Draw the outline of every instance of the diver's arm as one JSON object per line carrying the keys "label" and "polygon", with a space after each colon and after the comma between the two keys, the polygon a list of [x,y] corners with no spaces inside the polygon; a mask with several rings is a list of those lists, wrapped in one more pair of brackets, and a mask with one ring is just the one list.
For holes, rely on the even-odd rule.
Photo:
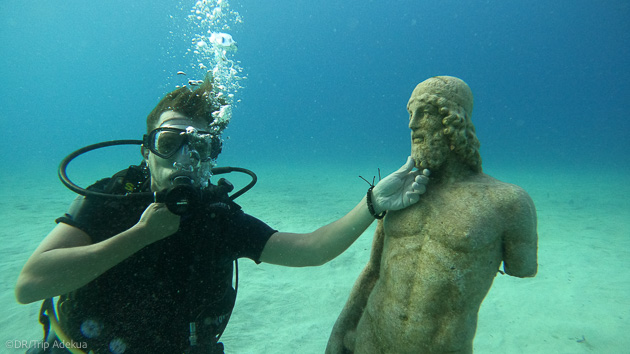
{"label": "diver's arm", "polygon": [[[306,234],[300,234],[280,232],[273,234],[265,246],[260,260],[267,263],[296,267],[321,265],[335,258],[344,251],[364,232],[374,219],[368,208],[365,196],[351,211],[339,220]],[[375,213],[379,214],[386,210],[399,210],[417,202],[421,194],[425,192],[429,171],[413,171],[414,163],[410,156],[406,163],[397,171],[386,177],[375,186],[372,192],[372,200]]]}
{"label": "diver's arm", "polygon": [[161,204],[151,204],[144,212],[139,222],[129,229],[102,242],[92,244],[89,236],[81,230],[72,226],[62,223],[58,224],[42,242],[27,261],[18,278],[15,292],[18,303],[28,303],[66,293],[85,285],[147,245],[175,233],[179,225],[179,216],[172,214]]}
{"label": "diver's arm", "polygon": [[349,247],[367,228],[373,222],[374,218],[368,210],[365,196],[350,212],[340,219],[322,227],[313,232],[303,234],[280,232],[274,233],[268,241],[259,260],[266,263],[297,267],[321,265],[335,258]]}

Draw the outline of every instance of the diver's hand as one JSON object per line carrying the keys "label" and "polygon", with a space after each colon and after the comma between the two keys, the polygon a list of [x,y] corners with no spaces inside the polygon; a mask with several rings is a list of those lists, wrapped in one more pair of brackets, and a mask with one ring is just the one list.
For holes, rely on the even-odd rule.
{"label": "diver's hand", "polygon": [[141,230],[147,239],[147,243],[151,243],[160,240],[173,234],[178,230],[180,222],[180,216],[174,214],[169,211],[165,204],[161,203],[152,203],[146,208],[135,227],[137,227]]}
{"label": "diver's hand", "polygon": [[425,193],[430,174],[429,170],[425,169],[421,172],[419,170],[413,171],[414,165],[414,160],[409,156],[407,162],[400,169],[381,180],[374,188],[372,192],[372,202],[376,213],[379,214],[387,210],[398,210],[403,209],[419,201],[421,194]]}

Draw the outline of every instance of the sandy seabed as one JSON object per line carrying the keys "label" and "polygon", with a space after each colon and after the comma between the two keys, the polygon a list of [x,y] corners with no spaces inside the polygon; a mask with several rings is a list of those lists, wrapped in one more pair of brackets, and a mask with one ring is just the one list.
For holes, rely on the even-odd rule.
{"label": "sandy seabed", "polygon": [[[630,345],[630,237],[630,183],[628,172],[546,170],[538,168],[529,170],[485,170],[502,181],[520,185],[532,196],[538,212],[539,250],[539,270],[536,278],[522,279],[498,275],[481,308],[474,346],[476,353],[626,353]],[[309,268],[289,268],[264,264],[258,265],[246,259],[240,261],[240,282],[236,308],[222,339],[228,353],[323,353],[332,327],[348,296],[352,285],[368,259],[375,223],[349,250],[324,266]],[[0,338],[5,345],[0,352],[24,352],[6,348],[7,342],[40,339],[42,331],[37,319],[39,304],[20,305],[16,303],[13,290],[18,273],[31,252],[54,225],[53,220],[66,210],[73,197],[51,174],[36,180],[27,176],[3,176],[0,202],[1,242]],[[307,232],[345,215],[362,197],[367,185],[356,176],[374,174],[373,167],[326,166],[325,175],[321,165],[258,168],[259,185],[237,200],[246,211],[282,231]]]}

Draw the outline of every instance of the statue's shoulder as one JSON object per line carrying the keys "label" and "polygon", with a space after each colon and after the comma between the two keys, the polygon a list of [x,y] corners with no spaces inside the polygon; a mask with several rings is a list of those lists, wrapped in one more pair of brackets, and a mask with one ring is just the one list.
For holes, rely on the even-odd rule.
{"label": "statue's shoulder", "polygon": [[481,173],[474,176],[469,181],[476,184],[481,188],[509,203],[511,202],[516,203],[533,204],[529,195],[523,188],[515,184],[504,182],[484,173]]}
{"label": "statue's shoulder", "polygon": [[534,210],[534,202],[525,189],[515,184],[504,182],[486,174],[482,174],[482,178],[485,182],[489,191],[491,191],[495,199],[503,206],[512,210]]}

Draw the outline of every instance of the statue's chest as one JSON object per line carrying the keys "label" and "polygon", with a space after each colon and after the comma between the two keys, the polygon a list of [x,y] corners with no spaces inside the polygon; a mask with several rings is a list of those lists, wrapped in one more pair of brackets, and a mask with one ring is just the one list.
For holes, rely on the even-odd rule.
{"label": "statue's chest", "polygon": [[422,200],[418,203],[404,210],[389,212],[384,221],[384,228],[386,237],[395,242],[402,242],[407,245],[412,244],[423,246],[430,243],[440,247],[444,246],[454,250],[469,251],[483,247],[495,241],[499,234],[500,225],[496,225],[499,218],[492,214],[488,196],[473,190],[454,189],[446,193],[435,193]]}

